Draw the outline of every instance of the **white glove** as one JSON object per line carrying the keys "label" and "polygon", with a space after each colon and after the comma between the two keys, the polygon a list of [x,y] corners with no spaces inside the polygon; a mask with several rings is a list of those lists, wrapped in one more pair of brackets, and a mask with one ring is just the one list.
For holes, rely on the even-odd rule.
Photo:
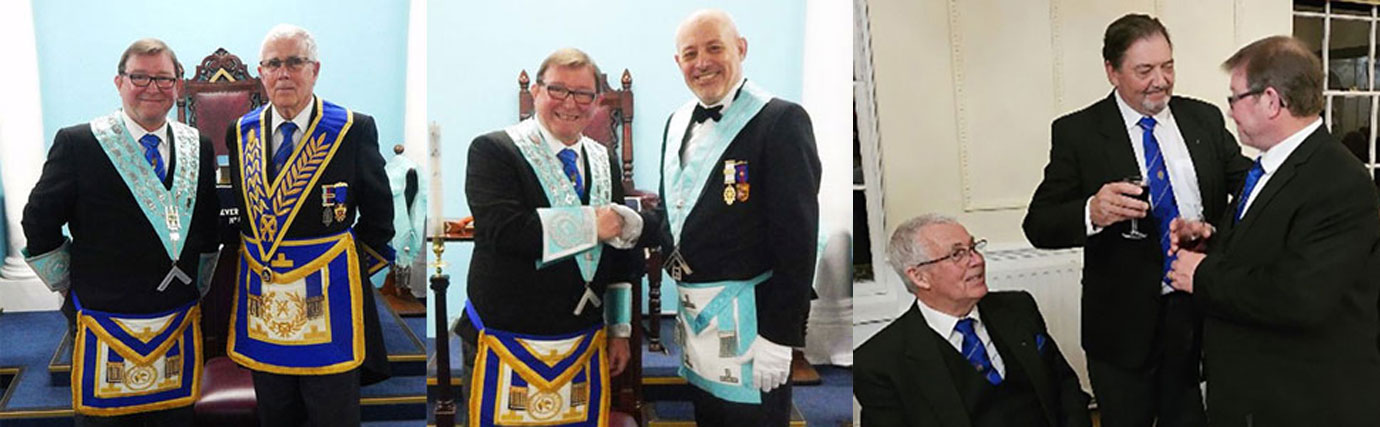
{"label": "white glove", "polygon": [[789,379],[790,369],[792,358],[792,349],[772,342],[758,335],[748,350],[742,355],[734,359],[735,363],[743,364],[753,362],[753,387],[764,392],[768,392],[786,383]]}
{"label": "white glove", "polygon": [[623,218],[623,226],[619,235],[606,242],[617,249],[629,249],[633,247],[640,237],[643,226],[643,222],[641,216],[636,212],[626,206],[619,204],[610,204],[609,206]]}

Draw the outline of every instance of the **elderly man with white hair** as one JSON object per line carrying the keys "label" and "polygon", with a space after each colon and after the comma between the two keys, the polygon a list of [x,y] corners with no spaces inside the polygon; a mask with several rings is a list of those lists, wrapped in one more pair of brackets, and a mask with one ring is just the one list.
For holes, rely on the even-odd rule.
{"label": "elderly man with white hair", "polygon": [[987,241],[973,238],[955,219],[927,213],[898,225],[888,244],[887,258],[917,300],[909,310],[856,350],[854,393],[862,409],[863,426],[1021,426],[1070,427],[1091,425],[1087,407],[1090,398],[1081,390],[1079,380],[1046,330],[1044,321],[1032,296],[1023,291],[989,292],[985,279],[985,259],[981,251]]}
{"label": "elderly man with white hair", "polygon": [[263,42],[258,70],[271,104],[252,111],[231,124],[226,138],[235,199],[243,204],[240,208],[241,257],[236,268],[237,283],[227,352],[234,361],[252,370],[262,426],[330,425],[335,426],[360,425],[360,385],[386,380],[389,371],[368,276],[382,269],[392,257],[388,244],[394,232],[391,195],[372,117],[326,101],[312,91],[321,66],[313,37],[305,29],[285,24],[272,28]]}

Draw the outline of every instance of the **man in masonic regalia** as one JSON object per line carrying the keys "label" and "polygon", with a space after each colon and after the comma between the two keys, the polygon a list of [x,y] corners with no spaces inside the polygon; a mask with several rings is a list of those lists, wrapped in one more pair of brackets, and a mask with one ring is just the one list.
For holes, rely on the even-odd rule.
{"label": "man in masonic regalia", "polygon": [[592,116],[599,97],[598,68],[584,52],[569,48],[556,51],[541,64],[532,91],[536,115],[515,125],[477,137],[470,146],[465,192],[475,219],[475,247],[468,277],[468,299],[464,315],[457,326],[469,380],[469,425],[606,425],[610,402],[610,376],[620,373],[629,359],[631,281],[635,276],[632,247],[641,233],[642,219],[622,204],[623,191],[619,161],[605,146],[582,135]]}
{"label": "man in masonic regalia", "polygon": [[[191,426],[202,366],[198,300],[208,288],[219,245],[216,230],[218,202],[214,192],[214,151],[209,139],[194,128],[165,119],[181,87],[183,69],[172,50],[158,39],[142,39],[131,44],[120,58],[114,82],[122,99],[122,109],[85,123],[61,129],[56,136],[41,175],[26,206],[22,223],[27,240],[26,260],[50,288],[65,295],[65,311],[76,311],[71,385],[76,426]],[[63,237],[62,226],[67,225],[72,238]]]}
{"label": "man in masonic regalia", "polygon": [[387,379],[389,372],[369,277],[391,261],[393,206],[373,118],[322,99],[312,91],[321,66],[314,38],[305,29],[285,24],[272,28],[263,42],[258,70],[271,105],[249,112],[228,129],[227,142],[234,195],[241,205],[240,256],[228,344],[229,357],[252,371],[262,426],[351,426],[360,424],[360,386]]}
{"label": "man in masonic regalia", "polygon": [[787,425],[791,399],[789,373],[793,347],[802,347],[817,250],[818,202],[821,168],[808,115],[801,106],[775,97],[743,76],[741,63],[747,52],[747,40],[740,36],[730,17],[720,10],[696,11],[680,25],[676,37],[676,61],[690,90],[697,96],[672,113],[665,129],[657,239],[667,255],[666,268],[677,285],[679,305],[675,338],[684,352],[680,372],[693,386],[696,421],[702,425]]}

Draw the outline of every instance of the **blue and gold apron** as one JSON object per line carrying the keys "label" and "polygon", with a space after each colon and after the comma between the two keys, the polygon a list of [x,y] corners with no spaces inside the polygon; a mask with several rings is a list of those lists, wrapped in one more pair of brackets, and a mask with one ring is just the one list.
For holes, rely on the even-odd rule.
{"label": "blue and gold apron", "polygon": [[[289,375],[320,375],[344,372],[359,366],[364,361],[363,294],[362,260],[351,230],[311,239],[286,239],[285,234],[303,205],[314,202],[308,198],[353,123],[351,111],[316,97],[316,108],[318,112],[281,173],[271,183],[267,176],[265,148],[273,133],[263,125],[268,110],[265,106],[241,118],[236,125],[241,165],[240,176],[244,190],[244,202],[252,235],[241,235],[242,244],[227,352],[234,361],[253,370]],[[333,187],[331,193],[344,196],[345,192]],[[383,265],[368,265],[372,272]]]}
{"label": "blue and gold apron", "polygon": [[78,314],[71,376],[73,407],[80,414],[98,416],[112,416],[190,406],[199,396],[202,361],[199,309],[195,301],[176,309],[160,313],[137,315],[123,315],[85,309],[73,293],[73,301]]}
{"label": "blue and gold apron", "polygon": [[469,425],[474,427],[508,425],[543,426],[560,425],[605,427],[607,423],[610,402],[606,335],[601,324],[579,332],[557,336],[540,336],[515,333],[485,328],[475,309],[467,302],[466,311],[478,333],[478,344],[471,382],[472,394],[469,399]]}
{"label": "blue and gold apron", "polygon": [[676,283],[680,305],[674,337],[683,350],[679,373],[692,384],[722,399],[739,403],[760,404],[761,394],[752,384],[753,362],[739,363],[733,360],[748,350],[757,337],[757,310],[754,287],[772,277],[772,270],[765,271],[752,278],[705,283],[689,283],[681,280],[682,274],[692,273],[693,260],[686,260],[679,248],[686,219],[694,209],[711,176],[721,172],[724,176],[724,200],[726,204],[747,200],[749,192],[746,162],[726,161],[721,170],[717,163],[733,140],[749,121],[759,113],[771,99],[771,95],[749,80],[742,84],[741,94],[725,109],[714,127],[694,138],[682,161],[679,153],[696,101],[687,102],[671,116],[665,141],[663,168],[664,203],[676,248],[668,257],[666,265]]}

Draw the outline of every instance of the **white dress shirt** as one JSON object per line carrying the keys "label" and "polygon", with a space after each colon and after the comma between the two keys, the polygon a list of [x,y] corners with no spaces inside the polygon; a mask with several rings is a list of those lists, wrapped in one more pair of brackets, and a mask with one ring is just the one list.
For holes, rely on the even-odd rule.
{"label": "white dress shirt", "polygon": [[584,163],[583,159],[582,146],[579,142],[584,136],[580,136],[576,143],[567,146],[564,142],[557,138],[542,124],[540,120],[537,120],[538,127],[541,133],[547,147],[553,156],[557,156],[561,150],[568,148],[576,153],[576,165],[586,189],[590,188],[588,180],[583,178],[586,176]]}
{"label": "white dress shirt", "polygon": [[[708,133],[717,126],[718,120],[708,119],[701,123],[697,123],[691,122],[689,131],[688,132],[689,136],[682,149],[685,155],[681,157],[683,163],[685,159],[694,158],[690,154],[695,147],[696,139],[702,134]],[[701,102],[698,104],[705,109],[720,106],[724,107],[720,110],[721,114],[727,110],[733,102],[736,95],[746,81],[745,77],[740,79],[738,83],[719,102],[712,105],[706,105]]]}
{"label": "white dress shirt", "polygon": [[298,142],[301,141],[310,124],[311,111],[316,107],[314,95],[305,108],[300,111],[290,120],[283,117],[278,109],[274,107],[270,107],[272,114],[273,122],[271,150],[267,153],[270,160],[276,155],[277,151],[282,144],[284,135],[281,130],[281,125],[289,120],[298,127],[293,134],[293,149],[297,150],[299,146]]}
{"label": "white dress shirt", "polygon": [[[1246,204],[1242,212],[1242,217],[1249,211],[1250,207],[1273,174],[1291,154],[1309,136],[1322,124],[1322,119],[1318,118],[1310,124],[1261,154],[1259,158],[1264,173],[1259,179],[1246,200]],[[1229,208],[1235,212],[1236,205],[1232,204]]]}
{"label": "white dress shirt", "polygon": [[[952,316],[929,307],[917,298],[916,304],[930,328],[950,343],[956,351],[962,354],[962,345],[963,335],[954,328],[961,318]],[[996,346],[981,319],[978,307],[974,306],[973,310],[965,317],[974,319],[974,329],[976,334],[984,347],[993,367],[1002,378],[1006,378],[1005,366]]]}
{"label": "white dress shirt", "polygon": [[[145,129],[131,118],[128,114],[122,110],[122,114],[125,126],[129,132],[133,140],[137,142],[147,134],[153,134],[159,138],[159,143],[156,148],[160,156],[165,172],[171,172],[169,166],[170,145],[167,120],[158,128],[151,131]],[[144,152],[143,145],[139,144],[139,154]]]}

